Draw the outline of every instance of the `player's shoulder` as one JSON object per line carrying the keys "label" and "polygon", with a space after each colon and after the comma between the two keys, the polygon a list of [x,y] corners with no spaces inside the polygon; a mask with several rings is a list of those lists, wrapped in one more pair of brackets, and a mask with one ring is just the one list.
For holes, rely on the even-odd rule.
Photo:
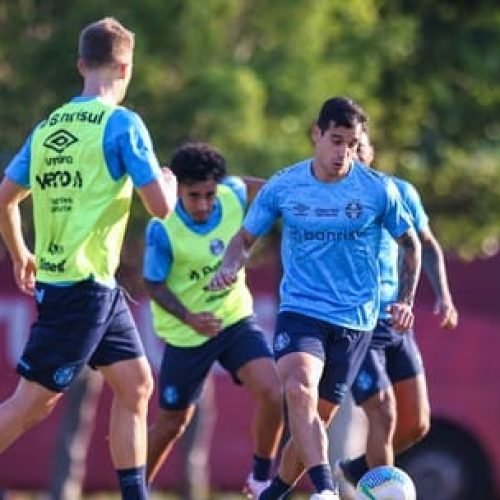
{"label": "player's shoulder", "polygon": [[391,176],[386,173],[364,164],[358,161],[354,161],[354,170],[358,176],[362,178],[365,182],[374,183],[383,187],[384,187],[391,182]]}
{"label": "player's shoulder", "polygon": [[295,183],[297,179],[302,177],[308,173],[311,161],[311,159],[306,159],[287,166],[274,173],[269,179],[268,183],[281,185],[286,184],[290,184]]}
{"label": "player's shoulder", "polygon": [[407,180],[397,176],[393,175],[392,178],[398,189],[403,196],[406,195],[413,197],[418,195],[418,191],[414,184]]}

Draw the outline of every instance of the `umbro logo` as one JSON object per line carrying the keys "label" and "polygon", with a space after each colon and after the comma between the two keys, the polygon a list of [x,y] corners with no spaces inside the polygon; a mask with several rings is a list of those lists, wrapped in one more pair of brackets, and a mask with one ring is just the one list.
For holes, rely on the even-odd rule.
{"label": "umbro logo", "polygon": [[65,129],[59,129],[48,136],[43,143],[45,147],[54,151],[59,154],[63,153],[66,149],[78,141],[76,137]]}

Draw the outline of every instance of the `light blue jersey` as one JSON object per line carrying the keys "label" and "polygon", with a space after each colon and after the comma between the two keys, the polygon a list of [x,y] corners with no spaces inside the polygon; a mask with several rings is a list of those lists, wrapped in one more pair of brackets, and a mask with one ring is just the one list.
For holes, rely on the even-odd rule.
{"label": "light blue jersey", "polygon": [[[398,245],[391,236],[385,229],[382,235],[379,260],[381,284],[380,303],[380,317],[386,320],[390,315],[386,312],[387,307],[397,299],[399,290],[398,253]],[[412,225],[418,233],[426,229],[429,224],[429,220],[417,191],[412,184],[397,177],[391,177],[397,187],[404,205],[411,218]]]}
{"label": "light blue jersey", "polygon": [[371,331],[375,326],[379,310],[379,277],[378,260],[382,228],[386,227],[391,235],[398,238],[412,226],[409,217],[403,207],[395,184],[386,176],[354,161],[347,176],[338,182],[324,183],[315,178],[312,172],[312,159],[307,159],[283,170],[274,175],[258,194],[244,221],[245,230],[257,237],[269,231],[276,219],[281,218],[283,222],[281,253],[284,272],[280,288],[280,311],[295,312],[348,328],[367,331]]}
{"label": "light blue jersey", "polygon": [[[160,176],[160,168],[153,147],[149,133],[141,118],[135,113],[123,107],[117,107],[107,122],[103,140],[103,150],[109,172],[112,178],[117,180],[126,174],[130,175],[135,187],[141,187],[151,182]],[[29,189],[29,171],[31,152],[31,134],[22,147],[7,167],[6,175],[11,181]],[[95,97],[80,97],[73,98],[73,102],[80,102],[95,99]]]}
{"label": "light blue jersey", "polygon": [[[162,222],[154,218],[149,221],[146,229],[145,246],[143,265],[143,277],[149,281],[158,282],[164,282],[169,275],[173,260],[171,243],[168,235]],[[220,224],[222,219],[222,211],[220,202],[216,197],[214,208],[208,219],[204,223],[199,223],[193,220],[191,216],[186,212],[180,200],[178,201],[175,209],[178,216],[192,232],[203,235],[207,234]],[[247,192],[246,185],[241,178],[231,176],[225,178],[222,183],[230,188],[236,195],[241,203],[244,209],[247,203]]]}

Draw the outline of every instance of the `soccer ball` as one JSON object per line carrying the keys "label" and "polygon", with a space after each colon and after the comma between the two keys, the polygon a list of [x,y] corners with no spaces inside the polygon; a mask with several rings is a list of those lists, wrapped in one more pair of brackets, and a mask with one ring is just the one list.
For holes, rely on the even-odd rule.
{"label": "soccer ball", "polygon": [[396,467],[390,466],[378,466],[368,471],[360,480],[357,485],[355,500],[416,500],[416,491],[414,483],[408,474],[404,471]]}

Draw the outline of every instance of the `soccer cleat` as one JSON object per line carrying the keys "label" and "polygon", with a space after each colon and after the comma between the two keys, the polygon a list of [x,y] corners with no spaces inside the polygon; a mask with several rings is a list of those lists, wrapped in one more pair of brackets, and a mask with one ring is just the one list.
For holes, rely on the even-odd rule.
{"label": "soccer cleat", "polygon": [[262,492],[271,485],[271,480],[267,480],[261,481],[254,479],[253,474],[250,474],[247,479],[245,484],[243,488],[243,492],[246,498],[250,499],[257,500]]}
{"label": "soccer cleat", "polygon": [[340,460],[340,459],[335,461],[332,470],[334,478],[338,481],[341,485],[347,483],[353,486],[356,486],[356,482],[348,473],[345,467],[346,461]]}
{"label": "soccer cleat", "polygon": [[334,491],[330,490],[323,490],[322,492],[313,494],[310,498],[310,500],[340,500],[340,497]]}

